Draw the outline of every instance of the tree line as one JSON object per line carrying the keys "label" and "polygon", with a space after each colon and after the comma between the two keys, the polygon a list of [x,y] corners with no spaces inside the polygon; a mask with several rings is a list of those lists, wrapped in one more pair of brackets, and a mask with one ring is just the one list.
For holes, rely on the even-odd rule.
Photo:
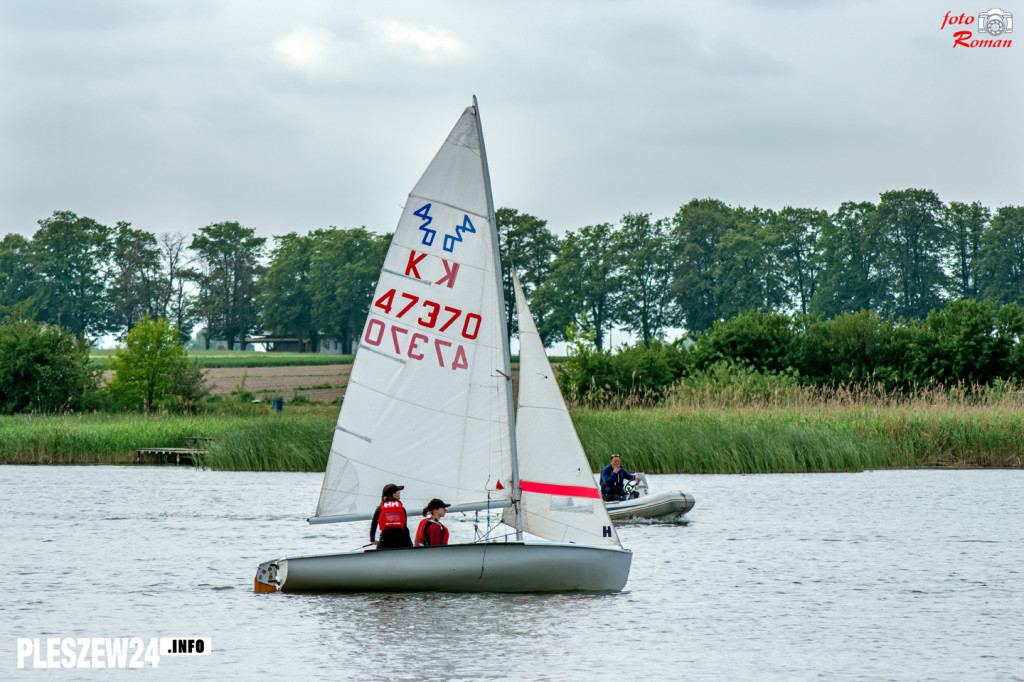
{"label": "tree line", "polygon": [[750,312],[716,323],[696,336],[667,343],[654,339],[649,346],[639,343],[615,353],[595,348],[586,332],[570,330],[571,348],[569,357],[562,363],[559,381],[565,394],[578,403],[592,405],[615,404],[631,397],[654,403],[672,391],[702,389],[712,384],[746,389],[738,384],[753,381],[770,390],[792,386],[814,387],[828,391],[865,391],[888,396],[906,395],[926,387],[974,391],[984,387],[1009,388],[1024,385],[1024,308],[1014,302],[1000,306],[992,302],[960,298],[941,309],[931,310],[923,320],[884,318],[874,311],[863,310],[823,319],[813,314]]}
{"label": "tree line", "polygon": [[710,329],[714,324],[750,312],[812,314],[824,319],[865,310],[887,317],[922,320],[932,311],[959,299],[985,299],[1000,305],[1024,301],[1024,206],[1004,206],[993,212],[979,203],[942,202],[933,190],[906,189],[883,192],[877,202],[845,202],[833,213],[815,209],[786,207],[780,210],[732,207],[716,199],[695,199],[681,206],[672,217],[653,218],[649,213],[627,213],[617,224],[588,225],[556,239],[542,220],[507,209],[498,210],[506,256],[518,266],[544,341],[562,340],[569,325],[592,331],[595,348],[604,349],[608,330],[623,327],[648,345],[671,329],[684,329],[691,335]]}
{"label": "tree line", "polygon": [[[510,265],[516,266],[545,343],[565,340],[568,328],[588,330],[596,349],[606,348],[611,328],[624,328],[648,346],[676,328],[693,335],[745,313],[807,314],[823,320],[867,309],[884,319],[922,320],[958,299],[988,300],[999,306],[1024,301],[1024,206],[1003,206],[994,212],[979,203],[942,202],[932,190],[907,189],[883,192],[877,202],[845,202],[835,211],[787,207],[780,210],[732,207],[716,199],[692,199],[667,218],[629,212],[617,222],[583,226],[558,237],[541,218],[506,207],[497,210],[507,300],[511,300]],[[43,220],[32,239],[9,233],[0,243],[0,313],[13,311],[75,333],[80,338],[110,333],[122,338],[145,315],[169,319],[185,337],[197,326],[205,328],[205,341],[223,339],[234,348],[255,332],[302,339],[314,351],[323,339],[338,341],[347,352],[361,329],[390,238],[361,228],[327,228],[275,237],[272,245],[235,221],[201,227],[190,239],[179,233],[156,236],[120,221],[112,228],[65,210]],[[507,325],[513,331],[513,313],[509,305]]]}
{"label": "tree line", "polygon": [[372,234],[364,228],[315,230],[307,235],[291,234],[276,238],[267,263],[267,240],[239,222],[220,222],[200,228],[190,239],[181,233],[157,236],[120,221],[113,228],[69,211],[59,211],[41,221],[31,240],[13,232],[0,240],[0,316],[50,325],[71,332],[80,339],[112,333],[121,340],[145,317],[168,320],[186,342],[196,327],[201,327],[206,349],[214,338],[224,340],[228,348],[243,347],[247,338],[263,330],[312,340],[313,350],[321,334],[347,343],[358,331],[381,266],[391,237]]}

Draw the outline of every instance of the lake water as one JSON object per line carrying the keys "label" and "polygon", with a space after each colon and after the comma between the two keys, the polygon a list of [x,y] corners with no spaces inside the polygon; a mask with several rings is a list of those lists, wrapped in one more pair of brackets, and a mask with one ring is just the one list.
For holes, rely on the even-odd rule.
{"label": "lake water", "polygon": [[[0,467],[0,499],[5,579],[0,599],[0,679],[116,679],[142,676],[166,679],[541,680],[1022,680],[1024,675],[1024,471],[891,471],[828,475],[650,476],[654,489],[683,489],[698,500],[686,523],[639,523],[620,526],[620,538],[635,554],[626,591],[607,595],[307,595],[253,594],[252,579],[258,562],[290,554],[354,549],[366,542],[368,523],[310,527],[302,521],[316,505],[320,474],[202,472],[180,467]],[[18,637],[211,637],[213,650],[207,656],[161,657],[159,667],[143,670],[18,670],[16,652]],[[452,515],[453,540],[470,537],[473,525]]]}

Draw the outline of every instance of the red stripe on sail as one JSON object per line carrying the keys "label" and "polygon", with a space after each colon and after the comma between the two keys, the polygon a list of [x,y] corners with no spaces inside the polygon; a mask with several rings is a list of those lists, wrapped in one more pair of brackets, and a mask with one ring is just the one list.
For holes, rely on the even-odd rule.
{"label": "red stripe on sail", "polygon": [[550,484],[526,481],[520,481],[520,486],[523,491],[543,494],[600,499],[600,495],[597,489],[593,487],[556,485]]}

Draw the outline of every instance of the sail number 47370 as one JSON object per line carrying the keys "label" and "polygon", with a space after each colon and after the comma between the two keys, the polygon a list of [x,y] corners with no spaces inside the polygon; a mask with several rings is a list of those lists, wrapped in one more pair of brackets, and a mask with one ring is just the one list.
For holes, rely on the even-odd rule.
{"label": "sail number 47370", "polygon": [[[444,313],[442,316],[442,305],[405,292],[396,292],[396,289],[391,289],[374,302],[374,306],[383,310],[386,314],[390,314],[393,309],[400,307],[396,315],[400,319],[419,304],[423,314],[415,320],[422,327],[443,332],[447,331],[459,318],[463,317],[461,336],[469,340],[473,340],[477,338],[482,320],[480,315],[473,313],[468,313],[463,316],[462,310],[449,306],[443,306]],[[439,320],[443,322],[440,327],[436,327]],[[417,316],[415,311],[411,317]],[[396,295],[399,299],[396,303]]]}

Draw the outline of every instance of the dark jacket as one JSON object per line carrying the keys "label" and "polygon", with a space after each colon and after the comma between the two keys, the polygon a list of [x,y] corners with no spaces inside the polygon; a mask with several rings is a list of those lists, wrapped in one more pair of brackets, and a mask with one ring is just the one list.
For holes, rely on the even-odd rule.
{"label": "dark jacket", "polygon": [[624,480],[632,480],[636,477],[621,467],[617,475],[613,470],[611,464],[604,467],[601,471],[601,493],[603,497],[618,495],[620,499],[624,496],[623,485]]}

